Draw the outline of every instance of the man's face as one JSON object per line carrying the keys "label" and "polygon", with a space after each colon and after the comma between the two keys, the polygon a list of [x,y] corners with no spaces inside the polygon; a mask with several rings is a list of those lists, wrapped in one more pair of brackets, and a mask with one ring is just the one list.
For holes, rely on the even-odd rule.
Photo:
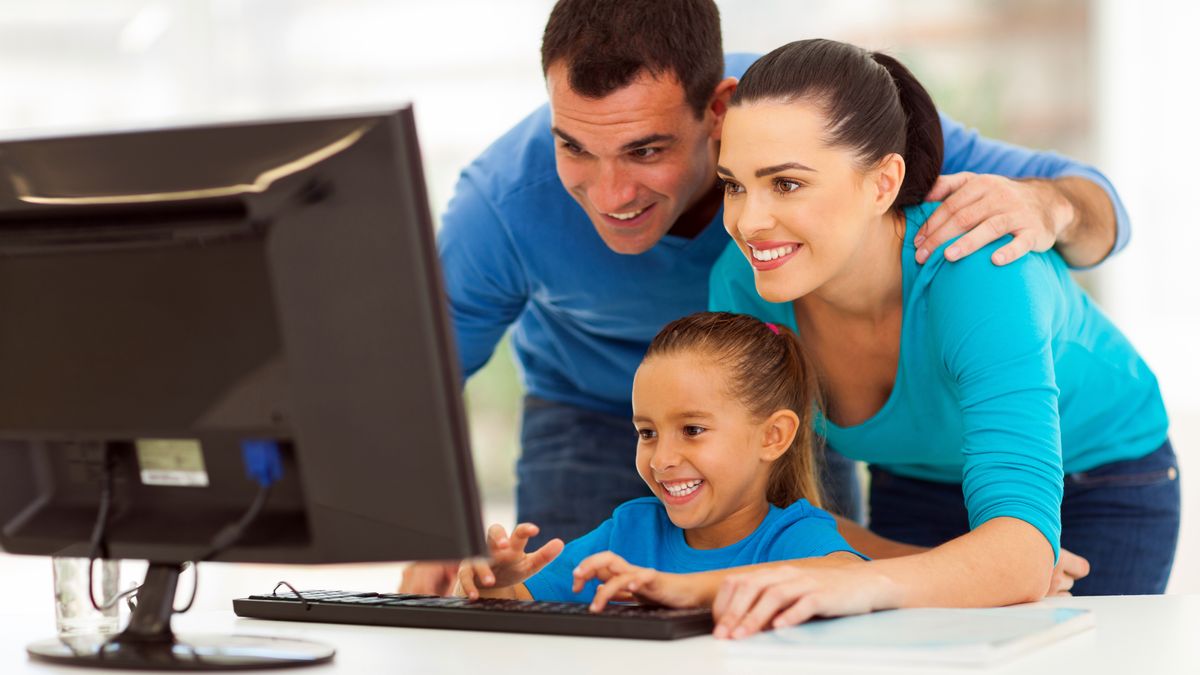
{"label": "man's face", "polygon": [[620,254],[640,254],[650,249],[670,230],[680,216],[713,187],[721,117],[711,105],[700,120],[688,104],[681,83],[666,74],[657,78],[644,70],[630,84],[600,99],[583,97],[569,88],[567,67],[559,61],[548,68],[547,77],[556,147],[557,172],[565,188],[587,213],[607,247]]}

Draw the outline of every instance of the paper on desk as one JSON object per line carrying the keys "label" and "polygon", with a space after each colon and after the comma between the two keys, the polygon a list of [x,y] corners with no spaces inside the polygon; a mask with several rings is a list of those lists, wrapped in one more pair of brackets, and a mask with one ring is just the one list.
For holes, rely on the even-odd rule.
{"label": "paper on desk", "polygon": [[1013,607],[989,609],[917,609],[895,610],[829,620],[820,620],[727,643],[730,655],[836,660],[840,663],[862,662],[971,664],[982,665],[1003,661],[1094,627],[1094,617],[1089,610],[1040,607]]}

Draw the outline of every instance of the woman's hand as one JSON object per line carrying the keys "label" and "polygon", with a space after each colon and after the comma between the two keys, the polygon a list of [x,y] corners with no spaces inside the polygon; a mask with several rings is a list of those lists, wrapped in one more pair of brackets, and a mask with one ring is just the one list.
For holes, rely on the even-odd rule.
{"label": "woman's hand", "polygon": [[614,553],[607,551],[592,555],[582,561],[574,571],[573,591],[579,593],[588,581],[595,578],[601,581],[590,607],[591,611],[601,611],[611,601],[621,601],[633,599],[643,603],[663,605],[673,607],[698,607],[702,602],[693,584],[689,584],[686,575],[672,574],[633,565]]}
{"label": "woman's hand", "polygon": [[839,616],[865,613],[897,606],[898,590],[894,582],[865,564],[836,568],[805,569],[783,566],[725,577],[712,606],[717,623],[713,635],[720,639],[745,637],[765,629],[779,628],[804,622],[815,616]]}
{"label": "woman's hand", "polygon": [[1068,596],[1076,580],[1087,576],[1090,572],[1090,564],[1086,559],[1065,549],[1060,549],[1059,559],[1053,571],[1050,583],[1046,593],[1047,596]]}
{"label": "woman's hand", "polygon": [[532,553],[525,553],[525,547],[529,538],[536,536],[539,530],[537,526],[530,523],[516,525],[510,538],[499,524],[490,526],[487,538],[491,560],[477,559],[463,561],[459,569],[458,578],[464,594],[472,600],[480,597],[480,588],[503,588],[519,584],[535,574],[562,552],[564,545],[561,539],[553,539]]}

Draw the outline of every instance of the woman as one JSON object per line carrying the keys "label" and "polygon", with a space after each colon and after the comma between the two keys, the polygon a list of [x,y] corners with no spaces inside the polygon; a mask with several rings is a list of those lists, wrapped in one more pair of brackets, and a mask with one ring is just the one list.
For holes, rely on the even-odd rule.
{"label": "woman", "polygon": [[771,570],[728,581],[716,603],[723,633],[747,634],[774,620],[780,626],[809,618],[904,606],[991,606],[1036,600],[1045,594],[1062,545],[1091,561],[1091,572],[1073,590],[1089,594],[1163,592],[1169,573],[1179,526],[1178,472],[1156,379],[1130,345],[1073,281],[1056,252],[1027,256],[1004,267],[994,267],[984,254],[949,263],[940,254],[917,266],[913,238],[936,204],[922,204],[941,167],[941,134],[933,102],[911,73],[892,58],[837,42],[810,40],[788,44],[754,63],[740,82],[724,124],[718,172],[726,184],[724,224],[734,240],[712,271],[710,309],[748,313],[795,329],[818,367],[826,406],[816,430],[841,454],[871,463],[871,534],[844,523],[843,532],[854,547],[877,560],[852,570]]}

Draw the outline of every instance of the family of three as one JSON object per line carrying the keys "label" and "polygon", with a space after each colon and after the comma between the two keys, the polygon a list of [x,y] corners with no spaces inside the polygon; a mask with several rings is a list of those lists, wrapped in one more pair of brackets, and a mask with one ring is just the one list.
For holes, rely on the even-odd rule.
{"label": "family of three", "polygon": [[[406,570],[401,590],[604,603],[623,599],[714,608],[718,636],[736,637],[809,619],[909,606],[999,606],[1060,594],[1162,593],[1170,573],[1179,526],[1179,474],[1155,377],[1127,340],[1072,280],[1068,268],[1097,265],[1128,240],[1129,224],[1118,197],[1101,173],[1069,159],[984,139],[938,112],[925,89],[903,65],[887,55],[828,40],[794,41],[760,58],[722,54],[718,10],[710,0],[560,0],[551,12],[541,50],[550,103],[520,123],[465,170],[443,221],[439,245],[464,374],[479,370],[509,328],[525,387],[515,529],[489,529],[490,558],[451,565],[417,564]],[[854,460],[869,464],[868,516],[863,517]]]}

